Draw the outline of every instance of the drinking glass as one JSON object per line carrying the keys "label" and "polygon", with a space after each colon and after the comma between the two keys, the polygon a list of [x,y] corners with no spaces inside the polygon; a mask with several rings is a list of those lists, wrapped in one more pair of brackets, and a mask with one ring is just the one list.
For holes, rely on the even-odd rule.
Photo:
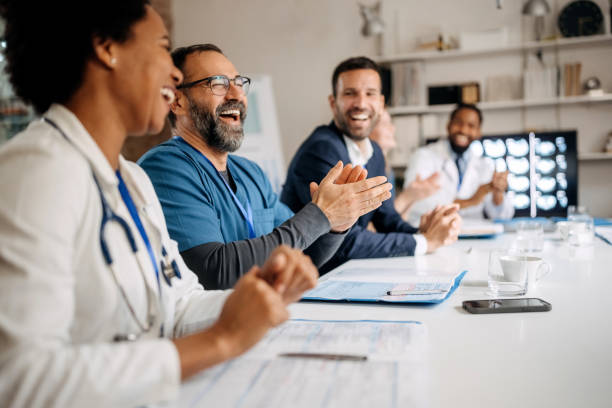
{"label": "drinking glass", "polygon": [[528,282],[528,262],[527,257],[505,249],[495,249],[490,251],[488,269],[488,284],[489,290],[493,295],[510,296],[523,295],[527,292]]}
{"label": "drinking glass", "polygon": [[569,244],[575,246],[587,246],[592,244],[594,237],[594,222],[592,217],[588,213],[586,207],[582,206],[569,206],[568,209],[567,238]]}
{"label": "drinking glass", "polygon": [[542,252],[544,243],[543,234],[543,226],[541,223],[533,221],[520,221],[517,225],[517,235],[515,243],[515,247],[520,253],[533,254]]}

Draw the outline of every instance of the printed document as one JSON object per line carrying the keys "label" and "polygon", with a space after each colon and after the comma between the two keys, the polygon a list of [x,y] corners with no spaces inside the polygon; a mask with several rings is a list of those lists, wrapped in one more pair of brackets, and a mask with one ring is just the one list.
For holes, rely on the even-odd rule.
{"label": "printed document", "polygon": [[[185,407],[345,407],[390,407],[423,406],[423,397],[427,395],[426,340],[426,329],[421,323],[412,321],[338,321],[292,320],[269,332],[255,348],[243,356],[205,371],[183,385],[178,406]],[[363,361],[343,360],[343,356],[364,356]],[[336,358],[319,358],[314,356],[333,356]],[[288,353],[299,357],[282,357]]]}

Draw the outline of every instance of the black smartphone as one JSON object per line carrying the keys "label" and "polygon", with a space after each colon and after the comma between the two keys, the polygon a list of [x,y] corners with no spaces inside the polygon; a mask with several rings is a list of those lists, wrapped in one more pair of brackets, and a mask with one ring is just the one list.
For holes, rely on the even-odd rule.
{"label": "black smartphone", "polygon": [[477,300],[470,300],[462,302],[463,308],[470,313],[478,314],[499,313],[533,312],[539,312],[550,311],[552,308],[551,304],[539,298],[515,298],[513,299],[499,299]]}

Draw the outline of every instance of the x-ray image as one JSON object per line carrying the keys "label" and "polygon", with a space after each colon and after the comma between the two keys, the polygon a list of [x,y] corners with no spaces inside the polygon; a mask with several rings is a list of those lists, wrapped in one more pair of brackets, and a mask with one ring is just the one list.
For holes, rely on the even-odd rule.
{"label": "x-ray image", "polygon": [[543,141],[538,139],[536,142],[536,152],[538,155],[545,156],[549,156],[555,153],[556,149],[555,144],[549,141]]}
{"label": "x-ray image", "polygon": [[530,200],[529,195],[525,194],[516,194],[514,198],[514,204],[516,209],[528,209],[530,205]]}
{"label": "x-ray image", "polygon": [[544,174],[548,174],[552,172],[555,169],[556,165],[555,161],[554,161],[550,159],[540,159],[537,163],[536,168],[540,173]]}
{"label": "x-ray image", "polygon": [[549,177],[542,177],[537,183],[536,185],[538,189],[539,190],[545,193],[550,193],[554,191],[556,186],[556,182],[555,178]]}
{"label": "x-ray image", "polygon": [[529,170],[529,161],[526,157],[521,158],[517,158],[510,156],[506,157],[507,166],[510,172],[514,174],[519,174],[517,175],[526,174]]}
{"label": "x-ray image", "polygon": [[557,203],[557,199],[552,195],[543,195],[537,198],[537,207],[544,210],[549,210],[553,209],[556,205]]}
{"label": "x-ray image", "polygon": [[560,136],[555,138],[555,143],[559,152],[561,153],[565,153],[567,150],[567,145],[564,137]]}
{"label": "x-ray image", "polygon": [[558,190],[556,194],[559,205],[564,208],[567,208],[568,204],[568,199],[565,191],[563,190]]}
{"label": "x-ray image", "polygon": [[479,140],[477,140],[472,142],[469,148],[470,152],[476,157],[482,157],[484,153],[484,150],[482,144]]}
{"label": "x-ray image", "polygon": [[484,151],[487,156],[493,158],[498,158],[503,157],[506,153],[506,147],[502,139],[498,139],[494,140],[490,139],[484,139],[483,142]]}
{"label": "x-ray image", "polygon": [[517,157],[527,156],[529,152],[529,142],[525,139],[512,139],[508,138],[510,139],[506,139],[506,143],[509,156],[510,155]]}
{"label": "x-ray image", "polygon": [[566,159],[564,155],[557,155],[556,158],[556,162],[559,169],[565,171],[567,168],[567,163]]}
{"label": "x-ray image", "polygon": [[533,216],[537,215],[548,216],[566,216],[568,205],[575,205],[577,201],[577,172],[576,131],[559,131],[555,132],[528,133],[485,137],[479,142],[475,140],[470,147],[472,154],[479,152],[484,156],[491,158],[494,163],[496,172],[508,170],[508,190],[514,193],[513,201],[516,216]]}
{"label": "x-ray image", "polygon": [[556,177],[557,183],[560,189],[565,190],[567,190],[568,186],[567,179],[565,173],[557,173]]}
{"label": "x-ray image", "polygon": [[517,176],[513,174],[509,174],[508,179],[508,185],[510,190],[517,192],[524,192],[528,191],[530,185],[528,176]]}

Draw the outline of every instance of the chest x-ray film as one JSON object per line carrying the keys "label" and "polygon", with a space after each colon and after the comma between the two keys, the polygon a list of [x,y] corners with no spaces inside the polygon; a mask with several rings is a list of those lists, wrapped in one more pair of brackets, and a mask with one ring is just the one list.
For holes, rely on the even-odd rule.
{"label": "chest x-ray film", "polygon": [[473,142],[481,146],[472,146],[474,151],[480,152],[493,160],[497,171],[508,171],[508,189],[514,193],[515,216],[566,216],[568,206],[577,204],[577,166],[576,131],[560,131],[558,132],[526,133],[519,134],[486,136],[479,142]]}

